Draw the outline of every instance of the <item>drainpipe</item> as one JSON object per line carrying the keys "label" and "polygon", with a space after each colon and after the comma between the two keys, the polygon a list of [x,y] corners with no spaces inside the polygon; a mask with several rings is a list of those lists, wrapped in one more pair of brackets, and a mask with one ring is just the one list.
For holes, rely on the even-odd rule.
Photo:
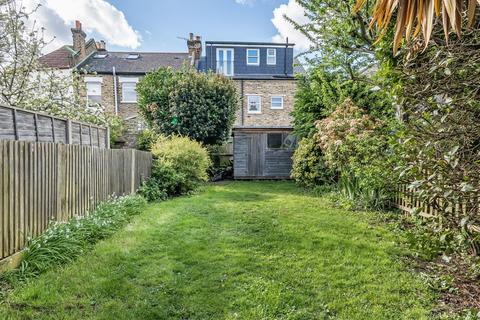
{"label": "drainpipe", "polygon": [[117,82],[116,71],[115,67],[112,67],[113,78],[114,82],[114,99],[115,111],[115,115],[118,115],[118,99],[117,94],[118,96],[117,87]]}
{"label": "drainpipe", "polygon": [[286,77],[287,75],[287,60],[288,44],[288,36],[286,39],[285,53],[284,56],[284,71]]}
{"label": "drainpipe", "polygon": [[243,128],[244,124],[244,81],[242,78],[241,83],[241,125]]}

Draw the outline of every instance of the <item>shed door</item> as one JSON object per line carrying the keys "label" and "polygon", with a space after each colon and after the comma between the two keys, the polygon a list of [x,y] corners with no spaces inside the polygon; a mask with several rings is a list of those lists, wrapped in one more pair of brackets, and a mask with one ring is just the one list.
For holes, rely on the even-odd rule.
{"label": "shed door", "polygon": [[247,176],[252,177],[260,177],[264,176],[264,170],[265,156],[264,152],[265,148],[265,134],[261,133],[256,134],[249,134],[248,145],[248,150],[247,157],[248,155],[247,166]]}

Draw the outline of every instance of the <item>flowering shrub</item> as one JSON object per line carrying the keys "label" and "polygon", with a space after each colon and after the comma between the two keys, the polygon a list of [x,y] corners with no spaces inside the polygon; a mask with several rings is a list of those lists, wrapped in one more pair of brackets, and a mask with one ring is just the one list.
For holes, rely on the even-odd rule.
{"label": "flowering shrub", "polygon": [[333,170],[337,171],[339,175],[339,186],[344,195],[351,200],[356,200],[357,207],[368,208],[380,208],[386,205],[395,184],[395,178],[392,172],[395,160],[389,144],[388,135],[389,126],[382,122],[366,114],[347,99],[344,103],[340,104],[330,116],[317,122],[316,126],[318,131],[316,135],[317,142],[324,154],[327,165]]}

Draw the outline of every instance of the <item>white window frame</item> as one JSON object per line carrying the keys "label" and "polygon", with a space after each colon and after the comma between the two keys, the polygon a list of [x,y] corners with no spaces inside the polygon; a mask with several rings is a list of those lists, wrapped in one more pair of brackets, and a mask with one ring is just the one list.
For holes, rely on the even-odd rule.
{"label": "white window frame", "polygon": [[[235,52],[233,48],[217,48],[216,51],[216,71],[218,74],[222,74],[226,76],[233,76],[234,74],[234,54]],[[227,73],[228,68],[227,65],[228,61],[226,59],[228,50],[229,52],[230,50],[232,59],[231,62],[231,74]],[[220,67],[219,52],[223,50],[224,62],[223,60],[222,70],[224,71],[220,71]]]}
{"label": "white window frame", "polygon": [[[121,77],[120,76],[119,81],[121,84],[122,93],[121,96],[122,98],[121,103],[137,103],[138,101],[138,96],[135,90],[136,86],[136,82],[137,84],[139,80],[138,78],[128,77]],[[135,84],[134,90],[135,92],[135,100],[127,100],[125,99],[124,90],[124,84]]]}
{"label": "white window frame", "polygon": [[[256,48],[247,48],[246,51],[246,61],[247,65],[251,65],[258,66],[260,65],[260,49]],[[257,63],[249,63],[249,51],[256,51],[257,53],[256,55],[257,59]]]}
{"label": "white window frame", "polygon": [[[267,65],[276,65],[277,59],[277,58],[276,54],[277,50],[273,48],[267,48]],[[273,51],[273,55],[270,55],[269,53],[272,49]],[[269,60],[270,58],[274,60],[272,64]]]}
{"label": "white window frame", "polygon": [[[271,101],[270,107],[271,105],[271,109],[276,110],[280,110],[284,109],[284,96],[282,95],[272,95],[271,98],[270,103]],[[273,99],[276,98],[280,98],[281,100],[281,107],[274,107],[273,104]]]}
{"label": "white window frame", "polygon": [[[250,114],[261,114],[262,112],[262,99],[261,95],[257,94],[248,94],[247,97],[247,113]],[[250,108],[251,98],[253,98],[253,97],[257,98],[258,96],[258,110],[256,111],[251,111]]]}
{"label": "white window frame", "polygon": [[[89,87],[88,89],[89,84],[95,84],[99,86],[99,94],[95,96],[98,96],[100,101],[102,101],[102,88],[103,78],[101,77],[93,77],[89,76],[91,77],[85,77],[84,80],[86,87],[86,97],[87,107],[89,104],[89,96],[93,96],[95,95],[89,95]],[[96,100],[95,103],[98,103]]]}

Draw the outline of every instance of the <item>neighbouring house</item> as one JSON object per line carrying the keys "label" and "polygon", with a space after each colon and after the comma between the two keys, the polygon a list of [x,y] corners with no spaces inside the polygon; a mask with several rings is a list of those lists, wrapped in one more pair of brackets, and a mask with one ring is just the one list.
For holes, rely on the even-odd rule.
{"label": "neighbouring house", "polygon": [[93,39],[88,40],[80,22],[76,20],[75,27],[71,29],[73,43],[62,47],[41,57],[40,61],[46,66],[56,69],[60,72],[70,71],[76,71],[84,85],[79,88],[79,94],[86,103],[85,107],[92,103],[100,103],[106,111],[121,117],[126,124],[126,131],[120,142],[126,147],[134,147],[137,134],[144,129],[144,124],[138,113],[136,86],[137,82],[148,72],[163,67],[170,67],[177,69],[185,65],[194,65],[200,59],[195,54],[201,46],[201,37],[194,37],[192,33],[188,43],[189,51],[176,53],[158,52],[146,52],[130,51],[126,52],[108,51],[104,41],[97,42]]}
{"label": "neighbouring house", "polygon": [[292,157],[296,143],[296,139],[292,134],[292,114],[296,82],[295,74],[304,72],[303,67],[294,65],[293,43],[240,42],[222,41],[206,41],[205,46],[205,54],[199,62],[199,69],[203,71],[211,70],[232,78],[236,85],[240,99],[233,133],[234,175],[235,179],[282,179],[289,178],[292,165]]}

